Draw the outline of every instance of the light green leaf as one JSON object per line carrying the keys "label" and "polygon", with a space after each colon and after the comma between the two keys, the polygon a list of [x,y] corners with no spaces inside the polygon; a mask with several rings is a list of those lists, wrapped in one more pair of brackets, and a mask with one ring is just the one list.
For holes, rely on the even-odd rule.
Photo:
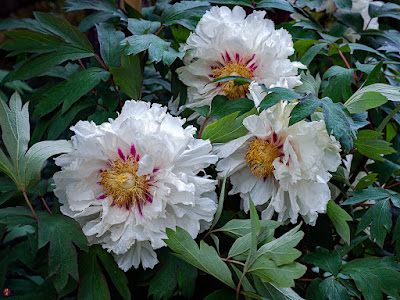
{"label": "light green leaf", "polygon": [[390,146],[391,144],[380,138],[383,134],[375,131],[369,130],[360,130],[357,135],[357,140],[353,143],[357,149],[357,151],[364,155],[368,157],[376,160],[383,161],[383,155],[391,154],[397,152]]}
{"label": "light green leaf", "polygon": [[271,300],[305,300],[297,294],[293,289],[285,287],[279,287],[275,284],[272,282],[262,282],[258,277],[254,276],[253,277],[255,287],[257,290],[258,294],[262,295],[264,297]]}
{"label": "light green leaf", "polygon": [[175,232],[168,227],[166,231],[168,238],[165,242],[175,253],[175,255],[191,264],[197,268],[215,277],[232,288],[235,288],[231,273],[228,267],[220,258],[216,250],[202,241],[200,243],[200,249],[190,235],[186,231],[179,227],[177,227]]}
{"label": "light green leaf", "polygon": [[298,231],[302,225],[300,224],[294,228],[280,237],[264,245],[258,249],[257,254],[258,260],[260,256],[267,257],[273,260],[277,266],[279,266],[293,262],[296,259],[301,256],[301,252],[294,248],[300,241],[303,238],[304,234],[302,231]]}
{"label": "light green leaf", "polygon": [[223,143],[245,135],[248,131],[242,124],[243,120],[248,116],[256,113],[256,107],[248,112],[238,117],[239,112],[236,112],[224,117],[221,119],[213,123],[206,126],[201,136],[202,139],[210,139],[211,143]]}
{"label": "light green leaf", "polygon": [[119,87],[120,89],[133,99],[138,99],[142,88],[143,78],[142,70],[140,60],[138,55],[128,55],[123,54],[121,58],[121,68],[111,68],[110,71],[112,73],[114,81]]}
{"label": "light green leaf", "polygon": [[358,182],[356,186],[356,190],[361,190],[365,188],[366,188],[371,185],[375,182],[376,182],[378,178],[377,177],[378,174],[376,173],[372,173],[370,174],[365,176],[361,178],[359,182]]}
{"label": "light green leaf", "polygon": [[215,226],[218,222],[220,218],[223,208],[224,200],[225,198],[226,182],[229,171],[228,171],[225,176],[222,182],[220,193],[218,201],[218,207],[214,217],[214,219],[210,228],[209,231],[211,231]]}
{"label": "light green leaf", "polygon": [[[223,232],[231,236],[236,238],[244,236],[251,232],[251,223],[249,219],[233,219],[228,222],[222,227],[218,229],[214,230],[214,232]],[[268,237],[274,234],[274,230],[282,224],[272,220],[260,220],[260,231],[264,236],[266,231],[270,231],[266,234]]]}
{"label": "light green leaf", "polygon": [[295,91],[299,93],[302,93],[307,94],[312,93],[313,95],[318,96],[320,87],[321,85],[321,78],[318,72],[315,78],[311,75],[310,71],[307,70],[307,72],[302,71],[301,74],[301,79],[302,85],[295,87]]}
{"label": "light green leaf", "polygon": [[350,243],[350,230],[349,226],[346,221],[351,221],[353,220],[351,216],[344,210],[332,200],[329,200],[328,204],[327,205],[327,213],[332,222],[335,227],[335,228],[338,233],[349,246]]}
{"label": "light green leaf", "polygon": [[2,138],[11,158],[10,162],[2,151],[0,151],[0,169],[4,171],[15,183],[20,191],[25,191],[36,185],[40,180],[40,172],[43,164],[49,157],[60,153],[72,151],[71,143],[64,140],[54,141],[45,141],[34,144],[28,151],[28,145],[30,137],[29,131],[29,122],[28,103],[22,107],[22,101],[17,91],[11,98],[8,106],[4,101],[0,99],[0,125],[2,129]]}
{"label": "light green leaf", "polygon": [[[369,92],[379,93],[384,97],[391,101],[400,101],[400,87],[393,86],[386,84],[379,83],[375,83],[359,89],[346,101],[344,105],[346,106],[350,113],[362,112],[361,108],[367,108],[367,109],[379,106],[382,104],[378,104],[383,101],[383,98],[379,98],[374,94],[369,94],[370,96],[373,95],[374,98],[372,99],[368,97],[364,97],[363,94]],[[365,104],[360,104],[357,102],[365,102]]]}

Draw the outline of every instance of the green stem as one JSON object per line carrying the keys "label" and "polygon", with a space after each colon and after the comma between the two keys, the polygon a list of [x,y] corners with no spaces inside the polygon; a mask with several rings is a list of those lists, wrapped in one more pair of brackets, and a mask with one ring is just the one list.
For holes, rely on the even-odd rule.
{"label": "green stem", "polygon": [[391,111],[389,115],[387,115],[385,119],[381,122],[376,131],[378,132],[382,132],[385,127],[388,123],[394,116],[396,113],[400,111],[400,106],[399,104],[396,108]]}

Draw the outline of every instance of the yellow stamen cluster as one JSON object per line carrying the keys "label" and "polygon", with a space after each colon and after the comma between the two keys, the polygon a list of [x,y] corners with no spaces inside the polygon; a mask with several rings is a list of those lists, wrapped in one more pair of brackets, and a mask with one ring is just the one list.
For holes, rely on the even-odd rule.
{"label": "yellow stamen cluster", "polygon": [[265,178],[272,175],[274,170],[274,166],[272,164],[275,159],[280,156],[280,151],[276,146],[272,145],[265,140],[257,138],[249,143],[249,147],[246,153],[246,160],[251,170],[252,174],[260,178]]}
{"label": "yellow stamen cluster", "polygon": [[[228,76],[241,76],[250,79],[252,78],[252,70],[247,67],[244,63],[239,63],[235,61],[229,61],[226,65],[220,68],[216,68],[212,70],[214,78],[220,78]],[[232,81],[221,82],[221,88],[226,96],[230,99],[240,98],[245,96],[248,91],[249,84],[240,85],[235,87],[233,79]]]}
{"label": "yellow stamen cluster", "polygon": [[129,156],[126,160],[119,158],[115,160],[110,164],[109,169],[101,170],[101,180],[100,182],[103,188],[103,193],[107,196],[111,196],[115,205],[130,207],[132,205],[144,205],[150,196],[148,183],[145,175],[141,176],[137,176],[138,164],[134,156]]}

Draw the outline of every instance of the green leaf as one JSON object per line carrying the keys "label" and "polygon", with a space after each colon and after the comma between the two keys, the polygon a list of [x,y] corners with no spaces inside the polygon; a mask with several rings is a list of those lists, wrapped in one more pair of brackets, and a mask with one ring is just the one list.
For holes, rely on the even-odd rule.
{"label": "green leaf", "polygon": [[92,46],[84,34],[79,31],[79,29],[73,26],[67,21],[53,15],[40,12],[33,12],[36,19],[42,26],[56,35],[62,38],[76,47],[86,51],[89,53],[95,53]]}
{"label": "green leaf", "polygon": [[44,98],[39,103],[36,107],[34,113],[35,116],[41,116],[49,113],[52,111],[62,103],[63,103],[62,109],[62,113],[65,113],[73,104],[99,84],[101,80],[106,81],[109,77],[111,73],[99,68],[93,67],[74,74],[67,80],[58,84],[54,87],[44,94]]}
{"label": "green leaf", "polygon": [[400,20],[400,6],[394,3],[385,3],[382,5],[373,5],[373,4],[369,6],[369,13],[371,17],[371,18],[378,17],[389,17],[394,18]]}
{"label": "green leaf", "polygon": [[161,23],[157,21],[152,21],[141,19],[128,18],[128,25],[127,29],[132,33],[135,35],[151,34],[155,34],[158,29],[161,25]]}
{"label": "green leaf", "polygon": [[343,265],[342,273],[350,276],[355,282],[356,286],[362,293],[366,300],[371,300],[382,299],[382,292],[394,297],[398,297],[398,293],[400,292],[400,285],[397,284],[400,282],[400,275],[398,265],[393,257],[384,257],[382,258],[374,257],[369,258],[355,259]]}
{"label": "green leaf", "polygon": [[186,231],[179,227],[177,227],[175,232],[168,227],[166,231],[168,238],[165,242],[175,253],[175,255],[199,269],[215,277],[230,287],[235,288],[229,268],[220,258],[216,250],[202,241],[200,243],[200,249],[196,243]]}
{"label": "green leaf", "polygon": [[284,288],[276,286],[277,285],[273,283],[263,282],[258,278],[254,276],[253,276],[255,288],[257,289],[258,294],[259,294],[268,299],[275,300],[304,300],[304,299],[300,297],[297,293],[290,288]]}
{"label": "green leaf", "polygon": [[321,106],[321,102],[325,100],[325,98],[321,100],[316,97],[312,94],[310,94],[299,101],[297,105],[292,110],[290,119],[289,124],[290,126],[306,118],[313,113]]}
{"label": "green leaf", "polygon": [[[378,99],[374,94],[374,100],[371,100],[367,97],[363,97],[363,94],[369,92],[379,93],[384,97],[391,101],[400,101],[400,88],[398,87],[380,83],[375,83],[361,88],[354,93],[344,104],[346,106],[350,113],[360,112],[361,107],[366,107],[367,109],[379,106],[382,104],[378,104],[383,101],[383,97]],[[357,103],[361,101],[368,103],[361,105]],[[379,102],[373,102],[377,100]]]}
{"label": "green leaf", "polygon": [[[395,192],[388,189],[385,189],[371,186],[367,188],[369,189],[359,190],[355,192],[351,192],[349,193],[353,196],[347,200],[342,204],[344,205],[355,204],[369,200],[379,201],[380,200],[393,198],[393,197],[397,198],[399,194]],[[393,202],[396,203],[396,201]]]}
{"label": "green leaf", "polygon": [[350,11],[352,7],[352,1],[350,0],[333,0],[333,1],[336,5],[339,10],[344,11],[350,13]]}
{"label": "green leaf", "polygon": [[8,40],[4,42],[1,46],[1,48],[7,51],[14,51],[9,55],[14,55],[25,52],[40,52],[42,53],[55,51],[60,47],[69,45],[60,39],[50,35],[43,34],[43,33],[25,30],[20,30],[18,31],[10,31],[6,33],[9,37],[13,38],[13,40]]}
{"label": "green leaf", "polygon": [[15,71],[11,78],[13,80],[19,79],[20,80],[24,80],[41,75],[42,74],[53,67],[62,63],[68,60],[75,60],[90,57],[95,55],[93,53],[89,53],[77,48],[73,47],[66,46],[64,47],[60,47],[57,51],[40,55],[26,61]]}
{"label": "green leaf", "polygon": [[353,124],[353,122],[349,115],[347,110],[342,103],[333,103],[331,99],[325,97],[322,102],[322,109],[326,126],[327,132],[330,133],[332,132],[335,137],[339,139],[345,151],[350,151],[353,147],[353,141],[351,124]]}
{"label": "green leaf", "polygon": [[151,281],[149,286],[148,297],[152,296],[156,300],[171,298],[174,294],[175,289],[178,283],[180,288],[184,290],[186,295],[190,295],[193,291],[194,286],[197,276],[197,269],[173,255],[163,252],[159,257],[161,267]]}
{"label": "green leaf", "polygon": [[370,232],[372,240],[376,239],[376,243],[379,247],[383,248],[384,241],[386,236],[390,232],[392,224],[390,204],[389,198],[385,198],[387,199],[377,201],[375,204],[368,209],[362,218],[357,228],[357,234],[371,224]]}
{"label": "green leaf", "polygon": [[308,94],[312,94],[318,96],[321,84],[321,78],[318,72],[315,78],[311,75],[310,71],[307,70],[307,72],[302,71],[301,74],[301,79],[302,85],[295,87],[295,91],[299,93]]}
{"label": "green leaf", "polygon": [[345,68],[338,66],[333,66],[327,70],[323,75],[323,79],[330,78],[329,83],[323,94],[324,98],[326,96],[330,98],[335,102],[340,102],[341,99],[346,100],[352,95],[351,84],[353,78],[354,70]]}
{"label": "green leaf", "polygon": [[182,1],[169,6],[162,12],[161,17],[161,23],[165,26],[169,26],[173,24],[179,24],[191,30],[194,30],[199,19],[210,7],[208,3],[203,1]]}
{"label": "green leaf", "polygon": [[271,107],[280,101],[290,100],[303,98],[302,96],[291,90],[283,88],[278,87],[274,88],[268,89],[268,93],[264,98],[259,105],[260,111],[268,108]]}
{"label": "green leaf", "polygon": [[262,1],[258,1],[256,5],[256,8],[264,8],[269,9],[274,8],[282,10],[291,12],[295,12],[295,9],[291,6],[289,2],[282,0],[260,0]]}
{"label": "green leaf", "polygon": [[377,173],[372,173],[370,174],[365,176],[360,179],[355,188],[357,189],[355,190],[361,190],[365,188],[366,188],[371,185],[375,182],[377,181]]}
{"label": "green leaf", "polygon": [[87,241],[78,223],[74,220],[63,215],[47,215],[38,216],[38,248],[40,249],[49,244],[48,259],[48,270],[49,276],[55,275],[54,284],[58,292],[67,284],[68,279],[68,275],[77,280],[79,279],[76,249],[75,250],[74,244],[84,251],[88,251]]}
{"label": "green leaf", "polygon": [[99,300],[106,300],[111,299],[110,293],[108,287],[104,274],[102,272],[97,259],[95,251],[91,250],[87,253],[81,252],[79,256],[79,270],[80,278],[79,282],[78,299]]}
{"label": "green leaf", "polygon": [[58,138],[71,124],[71,123],[79,112],[89,107],[95,108],[97,102],[92,99],[82,99],[82,100],[73,105],[63,116],[60,112],[53,117],[49,126],[47,137],[50,140],[54,140]]}
{"label": "green leaf", "polygon": [[347,290],[342,284],[338,282],[336,278],[332,276],[330,276],[321,282],[318,287],[317,293],[318,297],[321,297],[318,299],[325,299],[334,300],[338,299],[343,300],[349,300],[351,299],[348,294]]}
{"label": "green leaf", "polygon": [[373,69],[369,75],[368,76],[366,80],[363,85],[363,87],[365,87],[369,85],[373,84],[378,81],[378,80],[382,73],[381,70],[383,64],[383,60],[381,60]]}
{"label": "green leaf", "polygon": [[121,58],[121,68],[111,68],[110,71],[113,76],[114,81],[119,87],[123,92],[133,99],[138,99],[142,88],[143,81],[143,77],[141,65],[140,60],[138,55],[127,55],[123,54]]}
{"label": "green leaf", "polygon": [[218,201],[218,207],[216,212],[211,226],[209,230],[210,231],[213,229],[220,219],[223,208],[224,201],[225,197],[226,187],[226,182],[229,171],[228,171],[224,177],[222,183],[220,191],[220,193]]}
{"label": "green leaf", "polygon": [[331,273],[332,275],[337,276],[340,270],[341,264],[342,266],[342,261],[340,256],[338,252],[334,250],[329,252],[326,248],[319,247],[313,253],[308,253],[302,257],[301,261],[307,263],[312,264],[322,269]]}
{"label": "green leaf", "polygon": [[44,141],[34,144],[28,151],[28,145],[30,137],[29,115],[28,110],[28,103],[22,107],[22,102],[18,93],[14,93],[10,99],[9,106],[2,100],[0,100],[0,125],[2,129],[2,138],[11,159],[11,163],[0,148],[0,170],[4,171],[15,183],[20,191],[25,191],[31,188],[40,181],[40,174],[43,163],[51,156],[64,152],[68,152],[72,150],[72,146],[70,142],[64,140],[54,141]]}
{"label": "green leaf", "polygon": [[211,143],[223,143],[245,135],[248,131],[242,124],[243,120],[250,115],[257,113],[255,108],[237,118],[240,112],[236,112],[224,117],[221,119],[213,123],[206,126],[203,131],[201,138],[205,140],[210,139]]}
{"label": "green leaf", "polygon": [[[328,204],[327,205],[327,213],[333,224],[334,225],[337,232],[349,246],[350,242],[350,230],[349,226],[346,221],[351,221],[353,220],[351,216],[344,210],[332,200],[329,200]],[[335,276],[338,274],[334,274]]]}
{"label": "green leaf", "polygon": [[143,51],[148,50],[149,58],[149,63],[162,61],[168,65],[172,64],[176,58],[183,58],[184,52],[180,53],[170,47],[170,43],[153,34],[145,34],[143,35],[137,35],[131,36],[122,41],[123,46],[128,43],[125,49],[125,55],[135,55]]}
{"label": "green leaf", "polygon": [[247,112],[254,108],[254,102],[248,99],[243,98],[228,100],[225,96],[217,95],[213,100],[211,107],[211,111],[209,117],[216,118],[221,118],[233,113],[239,111],[239,115]]}
{"label": "green leaf", "polygon": [[300,62],[307,66],[308,66],[315,57],[328,43],[316,43],[316,44],[309,48],[305,54],[301,57]]}
{"label": "green leaf", "polygon": [[[294,248],[300,241],[303,238],[304,234],[302,231],[298,231],[300,228],[301,224],[300,224],[280,237],[274,240],[267,243],[258,249],[257,253],[257,257],[267,257],[274,261],[274,263],[278,266],[291,263],[296,259],[301,256],[301,252]],[[259,261],[261,258],[258,258]]]}
{"label": "green leaf", "polygon": [[356,101],[352,101],[350,106],[346,106],[352,114],[353,113],[360,113],[368,110],[372,108],[378,107],[384,104],[389,100],[381,94],[377,92],[375,92],[369,91],[371,92],[366,92],[362,93],[359,97],[357,97]]}
{"label": "green leaf", "polygon": [[249,195],[250,216],[251,230],[251,244],[250,248],[249,257],[248,259],[251,259],[255,257],[257,250],[258,239],[257,239],[260,232],[260,222],[258,214],[253,202],[250,197],[250,193]]}
{"label": "green leaf", "polygon": [[113,284],[123,299],[131,299],[131,295],[128,284],[128,280],[124,272],[119,268],[112,255],[109,253],[99,245],[95,245],[91,247],[90,252],[93,252],[101,262],[101,263],[109,276]]}
{"label": "green leaf", "polygon": [[124,47],[119,43],[125,38],[125,34],[122,31],[116,30],[114,26],[108,23],[102,23],[96,25],[97,32],[100,45],[100,52],[102,57],[105,64],[108,68],[114,67],[118,67],[121,62],[121,54]]}
{"label": "green leaf", "polygon": [[383,134],[375,131],[369,130],[362,130],[358,132],[357,139],[354,144],[357,149],[357,151],[364,155],[368,157],[376,160],[383,161],[382,155],[391,154],[397,152],[390,146],[391,144],[380,138]]}
{"label": "green leaf", "polygon": [[398,217],[396,223],[395,228],[393,232],[392,244],[395,244],[395,251],[397,259],[398,261],[400,258],[400,217]]}
{"label": "green leaf", "polygon": [[[223,232],[235,238],[242,237],[246,235],[251,232],[251,223],[249,219],[233,219],[228,222],[222,227],[218,229],[214,230],[214,232]],[[274,230],[282,224],[272,220],[260,220],[260,231],[264,236],[266,231],[270,231],[265,236],[270,236],[274,234]]]}

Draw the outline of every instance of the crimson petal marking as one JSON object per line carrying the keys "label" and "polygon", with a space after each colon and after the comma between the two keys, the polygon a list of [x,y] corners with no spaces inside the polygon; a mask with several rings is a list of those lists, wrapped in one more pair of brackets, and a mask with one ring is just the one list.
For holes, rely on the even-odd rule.
{"label": "crimson petal marking", "polygon": [[123,159],[125,162],[125,156],[120,148],[118,148],[118,153],[121,159]]}
{"label": "crimson petal marking", "polygon": [[136,149],[133,143],[131,145],[131,150],[130,151],[131,153],[135,158],[136,154]]}

